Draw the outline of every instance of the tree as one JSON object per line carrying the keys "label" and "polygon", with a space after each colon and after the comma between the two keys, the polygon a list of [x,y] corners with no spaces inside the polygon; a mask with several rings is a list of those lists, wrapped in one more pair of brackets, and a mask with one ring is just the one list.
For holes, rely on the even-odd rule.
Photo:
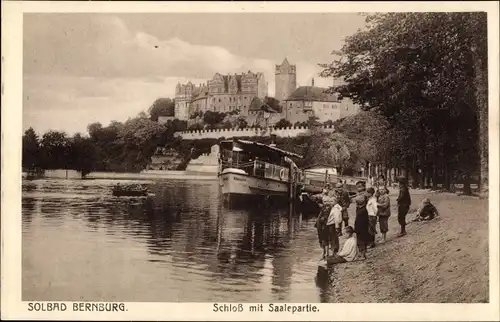
{"label": "tree", "polygon": [[332,120],[328,120],[324,122],[323,121],[323,126],[327,126],[330,127],[335,125],[335,122]]}
{"label": "tree", "polygon": [[70,143],[66,133],[62,132],[54,131],[48,131],[42,136],[41,143],[41,167],[45,169],[67,169],[68,167],[69,152]]}
{"label": "tree", "polygon": [[159,116],[174,116],[175,106],[175,101],[169,98],[157,98],[159,99],[155,100],[151,106],[148,111],[150,116],[151,121],[158,121]]}
{"label": "tree", "polygon": [[120,146],[121,153],[116,156],[118,160],[116,160],[122,170],[126,170],[139,171],[145,168],[150,162],[151,158],[160,142],[161,136],[165,129],[165,126],[151,120],[142,118],[136,118],[126,121],[120,129],[119,129],[117,142]]}
{"label": "tree", "polygon": [[276,128],[283,128],[290,127],[292,126],[291,122],[290,122],[287,120],[283,118],[279,120],[274,126]]}
{"label": "tree", "polygon": [[[466,182],[474,170],[473,165],[480,155],[478,151],[478,127],[483,128],[480,112],[486,104],[484,86],[485,69],[483,60],[486,56],[485,34],[486,15],[481,13],[390,13],[367,16],[367,28],[347,38],[344,46],[336,53],[341,58],[329,64],[323,64],[322,76],[342,77],[347,84],[335,88],[341,95],[349,97],[364,109],[378,111],[386,118],[390,126],[391,139],[393,143],[393,162],[404,167],[421,180],[429,170],[435,172],[437,167],[446,172],[445,185],[449,186],[454,176],[461,172]],[[487,163],[481,167],[487,173]],[[422,170],[422,176],[418,174],[417,168]]]}
{"label": "tree", "polygon": [[226,114],[225,113],[209,111],[206,111],[203,116],[203,121],[211,128],[215,128],[215,126],[219,124],[223,121],[226,116]]}
{"label": "tree", "polygon": [[191,114],[190,119],[195,119],[199,117],[203,117],[203,112],[201,111],[195,111],[195,112]]}
{"label": "tree", "polygon": [[69,168],[82,172],[82,176],[86,175],[95,169],[96,161],[96,148],[89,137],[83,137],[80,133],[76,133],[70,141],[69,153],[67,163],[68,161]]}
{"label": "tree", "polygon": [[222,123],[220,128],[225,129],[232,129],[232,123],[229,121],[224,121],[226,122]]}
{"label": "tree", "polygon": [[319,118],[315,116],[309,116],[308,120],[306,122],[307,127],[311,129],[317,128],[321,126],[321,123],[317,120],[319,120]]}
{"label": "tree", "polygon": [[230,111],[226,113],[227,115],[232,116],[239,115],[240,111],[239,109],[235,109],[235,110]]}
{"label": "tree", "polygon": [[248,123],[245,118],[240,116],[240,117],[237,118],[236,123],[236,127],[240,129],[246,128],[248,127]]}
{"label": "tree", "polygon": [[38,136],[31,127],[27,130],[26,130],[23,136],[22,155],[22,167],[28,169],[33,169],[40,165],[39,155],[40,149]]}
{"label": "tree", "polygon": [[274,97],[270,97],[266,96],[264,100],[264,104],[268,105],[270,107],[274,110],[280,113],[282,112],[282,107],[279,100],[275,99]]}
{"label": "tree", "polygon": [[190,125],[188,129],[191,130],[203,130],[203,125],[199,123],[194,123],[196,124],[192,124],[191,127]]}
{"label": "tree", "polygon": [[352,166],[356,161],[356,156],[350,151],[354,151],[355,142],[351,140],[341,133],[315,133],[307,138],[307,141],[302,144],[304,159],[301,165],[304,166],[308,166],[316,164],[323,164],[335,166],[340,168],[342,174],[345,169],[354,167]]}
{"label": "tree", "polygon": [[392,141],[388,136],[389,124],[384,116],[375,111],[361,111],[361,112],[347,117],[337,124],[337,130],[351,140],[356,143],[356,151],[363,163],[370,162],[384,162],[389,163],[390,154],[389,151],[390,145]]}

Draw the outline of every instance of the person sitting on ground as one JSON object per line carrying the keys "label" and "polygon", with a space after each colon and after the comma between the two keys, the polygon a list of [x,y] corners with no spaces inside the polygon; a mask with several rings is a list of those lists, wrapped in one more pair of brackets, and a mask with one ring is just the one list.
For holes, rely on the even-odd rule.
{"label": "person sitting on ground", "polygon": [[431,202],[429,198],[424,198],[422,201],[420,208],[417,211],[417,216],[415,220],[416,221],[422,221],[431,220],[440,215],[437,209]]}
{"label": "person sitting on ground", "polygon": [[357,240],[354,234],[354,230],[351,226],[347,226],[344,230],[344,232],[347,238],[342,247],[340,251],[327,259],[327,264],[332,264],[350,262],[354,261],[358,254]]}

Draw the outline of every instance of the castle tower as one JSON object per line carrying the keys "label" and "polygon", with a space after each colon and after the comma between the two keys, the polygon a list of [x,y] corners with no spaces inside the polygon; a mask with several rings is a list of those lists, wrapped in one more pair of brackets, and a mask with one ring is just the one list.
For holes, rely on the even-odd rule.
{"label": "castle tower", "polygon": [[192,98],[194,89],[194,85],[189,81],[186,85],[177,84],[176,88],[175,99],[175,109],[174,114],[177,119],[182,120],[187,120],[189,117],[189,104]]}
{"label": "castle tower", "polygon": [[290,65],[286,57],[280,65],[276,65],[275,76],[275,98],[281,101],[285,100],[295,91],[296,87],[296,65]]}

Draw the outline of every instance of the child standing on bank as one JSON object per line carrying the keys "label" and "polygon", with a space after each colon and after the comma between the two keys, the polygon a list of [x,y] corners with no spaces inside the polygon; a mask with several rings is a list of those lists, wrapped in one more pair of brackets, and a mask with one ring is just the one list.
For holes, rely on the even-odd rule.
{"label": "child standing on bank", "polygon": [[389,190],[385,187],[379,190],[380,194],[377,202],[378,212],[377,212],[379,223],[379,227],[382,234],[383,240],[385,243],[386,239],[386,235],[388,231],[388,220],[391,214],[390,205]]}
{"label": "child standing on bank", "polygon": [[398,207],[398,221],[401,227],[401,231],[398,237],[406,236],[406,216],[408,213],[411,203],[411,199],[408,186],[408,180],[404,177],[399,178],[399,195],[397,199]]}
{"label": "child standing on bank", "polygon": [[[318,217],[316,222],[316,226],[318,234],[318,239],[323,251],[322,259],[326,259],[329,254],[329,246],[331,242],[331,237],[330,231],[331,227],[328,226],[328,221],[331,210],[333,206],[332,202],[330,197],[323,195],[321,209]],[[336,234],[334,226],[333,227],[333,230]]]}
{"label": "child standing on bank", "polygon": [[358,193],[354,200],[356,204],[356,215],[354,227],[355,232],[360,253],[366,260],[366,254],[367,246],[371,243],[372,237],[369,230],[369,218],[366,206],[368,198],[366,191],[366,185],[364,181],[358,181],[356,185]]}
{"label": "child standing on bank", "polygon": [[342,235],[341,234],[342,216],[342,207],[339,203],[337,198],[333,198],[332,202],[333,206],[330,212],[327,225],[329,226],[330,236],[330,244],[332,248],[334,253],[338,252],[339,246],[339,240],[338,236]]}
{"label": "child standing on bank", "polygon": [[370,246],[371,248],[375,247],[375,236],[377,233],[376,229],[377,219],[378,206],[377,203],[377,198],[375,195],[375,190],[372,186],[366,190],[368,195],[368,199],[366,207],[368,212],[369,223],[370,235],[372,236]]}

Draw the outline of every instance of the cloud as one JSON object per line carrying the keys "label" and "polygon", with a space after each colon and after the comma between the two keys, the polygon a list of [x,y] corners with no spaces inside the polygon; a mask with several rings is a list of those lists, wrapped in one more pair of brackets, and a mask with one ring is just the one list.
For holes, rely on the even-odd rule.
{"label": "cloud", "polygon": [[84,16],[76,15],[70,22],[66,16],[61,16],[56,19],[43,19],[39,17],[28,17],[25,26],[25,73],[58,74],[74,76],[99,77],[142,77],[147,76],[209,78],[216,72],[228,73],[237,70],[256,69],[270,64],[264,60],[240,57],[221,47],[191,44],[180,39],[176,38],[162,40],[142,32],[131,32],[118,17],[100,15]]}
{"label": "cloud", "polygon": [[[119,121],[124,121],[129,117],[133,117],[142,111],[146,111],[158,97],[172,97],[177,83],[178,78],[169,77],[156,80],[152,80],[136,78],[110,78],[63,76],[52,76],[28,75],[24,77],[23,110],[23,118],[24,129],[32,127],[39,133],[52,129],[69,133],[86,132],[87,125],[94,122],[99,122],[105,125],[114,120]],[[193,79],[192,82],[202,82],[202,79]]]}
{"label": "cloud", "polygon": [[[269,94],[274,96],[274,69],[277,62],[267,59],[237,55],[222,47],[193,44],[178,38],[161,39],[141,31],[132,32],[118,17],[100,14],[86,15],[73,14],[69,15],[27,14],[25,18],[24,51],[24,127],[34,126],[37,131],[52,129],[63,130],[69,133],[85,131],[88,123],[98,121],[105,124],[112,120],[122,121],[147,109],[157,97],[173,97],[176,83],[191,81],[196,84],[212,78],[215,73],[240,73],[250,70],[264,73],[269,85]],[[314,76],[316,86],[328,86],[332,81],[318,78],[320,68],[314,64],[302,61],[296,63],[298,85],[310,84]]]}

